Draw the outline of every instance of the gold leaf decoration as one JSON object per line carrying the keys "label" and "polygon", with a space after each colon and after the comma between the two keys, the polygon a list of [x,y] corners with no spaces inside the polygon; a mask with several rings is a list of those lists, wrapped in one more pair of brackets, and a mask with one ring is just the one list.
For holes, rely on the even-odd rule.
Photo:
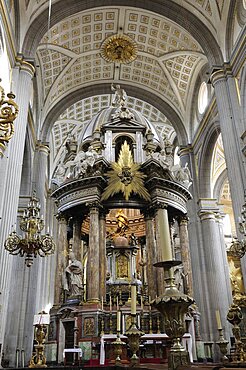
{"label": "gold leaf decoration", "polygon": [[108,184],[104,192],[103,192],[101,200],[106,200],[110,197],[117,193],[122,192],[126,200],[129,200],[130,195],[133,193],[137,194],[145,200],[150,201],[150,196],[147,190],[144,185],[144,179],[146,175],[139,171],[141,165],[134,163],[131,151],[129,146],[126,141],[125,141],[121,148],[119,156],[118,161],[111,164],[112,170],[108,172]]}

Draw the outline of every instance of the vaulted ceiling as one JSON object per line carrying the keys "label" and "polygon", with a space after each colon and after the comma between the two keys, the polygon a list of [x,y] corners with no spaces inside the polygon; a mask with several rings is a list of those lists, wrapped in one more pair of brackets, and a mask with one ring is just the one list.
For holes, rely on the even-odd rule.
{"label": "vaulted ceiling", "polygon": [[[190,127],[194,113],[194,99],[200,84],[212,63],[223,59],[222,55],[225,51],[226,25],[231,2],[223,0],[188,0],[124,1],[118,0],[112,1],[52,0],[50,7],[50,0],[24,0],[20,10],[26,21],[21,28],[20,41],[23,45],[23,52],[35,58],[37,77],[37,94],[39,101],[39,109],[42,113],[40,129],[44,123],[43,133],[50,132],[50,123],[52,127],[53,159],[57,156],[67,136],[72,131],[79,133],[87,121],[101,109],[109,105],[111,101],[110,85],[117,82],[123,86],[128,94],[128,105],[140,111],[152,122],[156,125],[159,131],[174,139],[176,130],[178,137],[188,137],[195,129]],[[129,64],[110,63],[103,59],[101,53],[101,45],[108,36],[121,33],[128,36],[137,43],[137,58]]]}

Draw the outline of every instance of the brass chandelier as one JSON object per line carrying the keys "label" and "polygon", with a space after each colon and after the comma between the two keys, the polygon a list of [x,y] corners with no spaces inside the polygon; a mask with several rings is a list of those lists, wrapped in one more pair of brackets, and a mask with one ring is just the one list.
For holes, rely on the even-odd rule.
{"label": "brass chandelier", "polygon": [[55,245],[53,238],[48,233],[45,235],[41,235],[41,231],[43,230],[44,226],[44,222],[43,217],[40,217],[40,205],[39,200],[34,193],[27,207],[24,211],[22,218],[20,222],[20,228],[25,234],[24,238],[17,235],[16,231],[11,232],[4,244],[5,249],[11,254],[16,255],[20,255],[21,257],[25,257],[25,263],[28,268],[33,264],[33,258],[36,258],[38,255],[42,257],[49,255],[54,253]]}

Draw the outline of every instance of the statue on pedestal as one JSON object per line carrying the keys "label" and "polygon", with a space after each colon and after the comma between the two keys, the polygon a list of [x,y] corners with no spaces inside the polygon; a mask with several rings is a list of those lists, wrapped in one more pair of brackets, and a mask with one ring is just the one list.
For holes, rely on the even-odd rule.
{"label": "statue on pedestal", "polygon": [[70,252],[69,257],[69,263],[64,272],[64,277],[63,286],[64,290],[68,292],[69,296],[78,296],[82,295],[83,288],[82,275],[82,263],[75,258],[75,254],[72,252]]}

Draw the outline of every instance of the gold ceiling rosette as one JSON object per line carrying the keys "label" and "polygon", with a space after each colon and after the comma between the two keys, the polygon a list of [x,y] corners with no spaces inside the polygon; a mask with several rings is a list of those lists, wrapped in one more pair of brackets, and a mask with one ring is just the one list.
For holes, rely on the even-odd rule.
{"label": "gold ceiling rosette", "polygon": [[136,59],[137,55],[137,50],[138,48],[136,43],[133,39],[126,35],[122,34],[117,34],[110,36],[103,41],[101,48],[101,55],[107,62],[122,63],[126,64],[130,63]]}
{"label": "gold ceiling rosette", "polygon": [[101,200],[106,200],[110,197],[117,193],[122,192],[126,200],[128,201],[131,194],[136,193],[145,200],[150,201],[150,196],[147,190],[144,185],[144,179],[146,175],[139,171],[141,165],[134,163],[131,151],[129,146],[126,141],[125,141],[121,148],[120,154],[117,162],[111,163],[112,170],[108,172],[107,176],[109,178],[107,187],[103,193]]}

